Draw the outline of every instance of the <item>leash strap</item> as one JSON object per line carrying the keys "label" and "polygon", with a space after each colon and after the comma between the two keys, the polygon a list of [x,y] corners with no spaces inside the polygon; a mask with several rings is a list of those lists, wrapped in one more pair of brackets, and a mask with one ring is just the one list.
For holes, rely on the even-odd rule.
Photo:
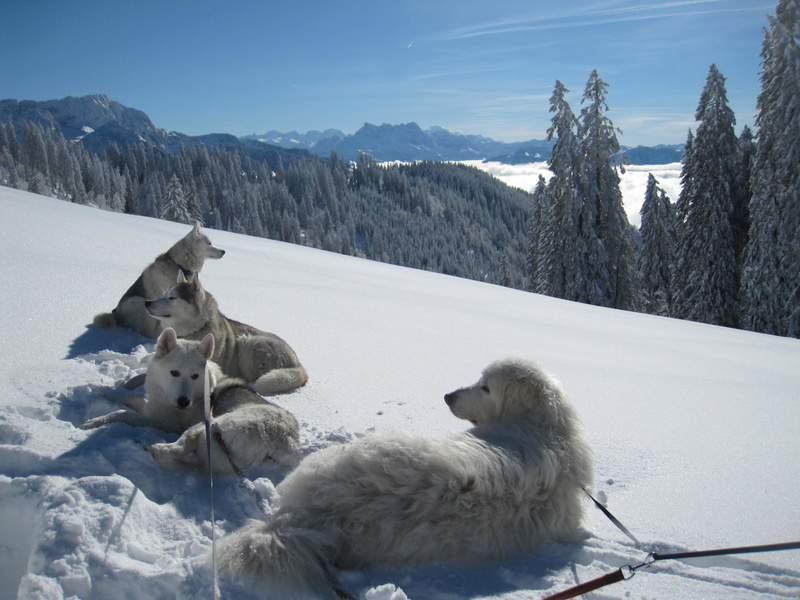
{"label": "leash strap", "polygon": [[265,499],[259,495],[252,481],[245,476],[233,459],[232,455],[219,429],[212,424],[212,431],[211,436],[220,447],[227,459],[232,469],[238,478],[240,487],[248,491],[254,498],[259,508],[264,515],[269,517],[271,513],[270,508]]}
{"label": "leash strap", "polygon": [[213,600],[217,600],[219,596],[218,581],[218,570],[216,554],[215,510],[214,501],[213,476],[212,462],[211,439],[211,400],[210,379],[208,365],[206,364],[204,371],[204,418],[206,438],[207,456],[209,471],[210,499],[211,521],[211,537],[212,547],[211,551],[212,559],[213,593]]}
{"label": "leash strap", "polygon": [[623,533],[633,541],[638,548],[642,549],[642,544],[610,511],[597,500],[585,489],[583,490],[599,510],[601,510],[606,517]]}
{"label": "leash strap", "polygon": [[663,560],[674,560],[686,558],[692,558],[714,556],[779,551],[796,549],[800,549],[800,541],[765,545],[740,547],[712,550],[664,554],[659,554],[655,553],[651,554],[653,562]]}
{"label": "leash strap", "polygon": [[639,569],[649,567],[656,561],[715,556],[750,553],[768,552],[785,550],[800,549],[800,541],[765,545],[739,547],[665,554],[650,553],[643,564],[636,566],[624,566],[613,572],[571,588],[546,597],[542,600],[564,600],[576,597],[620,581],[632,578]]}
{"label": "leash strap", "polygon": [[625,572],[622,568],[611,573],[607,574],[564,591],[548,596],[543,600],[565,600],[582,595],[623,580],[630,577],[625,577]]}

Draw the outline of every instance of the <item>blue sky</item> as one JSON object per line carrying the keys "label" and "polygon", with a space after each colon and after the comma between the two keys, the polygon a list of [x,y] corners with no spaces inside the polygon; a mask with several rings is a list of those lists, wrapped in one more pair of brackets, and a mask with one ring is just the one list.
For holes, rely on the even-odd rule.
{"label": "blue sky", "polygon": [[685,142],[710,65],[715,62],[727,81],[728,100],[737,117],[737,134],[746,123],[752,126],[759,86],[760,51],[767,14],[774,14],[775,0],[483,0],[402,0],[393,2],[352,0],[227,0],[140,0],[124,2],[113,0],[0,0],[4,25],[0,43],[0,98],[45,100],[99,93],[147,113],[158,127],[194,135],[216,132],[241,134],[334,128],[353,134],[363,123],[417,123],[424,128],[433,126],[510,141],[544,138],[550,121],[549,99],[557,78],[569,88],[572,110],[579,112],[582,92],[592,68],[608,83],[609,118],[624,132],[619,141],[626,145]]}

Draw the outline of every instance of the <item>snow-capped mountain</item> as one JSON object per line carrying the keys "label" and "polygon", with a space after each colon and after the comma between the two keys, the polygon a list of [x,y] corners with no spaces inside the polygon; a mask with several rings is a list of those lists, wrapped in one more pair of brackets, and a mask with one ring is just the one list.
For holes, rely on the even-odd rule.
{"label": "snow-capped mountain", "polygon": [[300,133],[296,131],[284,132],[273,130],[263,134],[258,134],[254,133],[241,138],[255,140],[268,144],[289,148],[295,148],[312,149],[322,140],[332,138],[343,138],[347,135],[338,129],[327,129],[323,131],[312,130],[305,133]]}
{"label": "snow-capped mountain", "polygon": [[481,160],[525,150],[531,158],[528,162],[546,159],[552,146],[550,142],[532,140],[528,142],[508,143],[498,141],[479,135],[467,135],[435,126],[424,130],[415,122],[396,125],[388,124],[377,125],[366,123],[355,133],[349,135],[337,130],[328,129],[324,132],[311,131],[303,135],[295,131],[284,133],[273,131],[266,134],[246,136],[247,139],[255,139],[287,148],[303,147],[320,156],[327,157],[333,151],[348,160],[356,160],[361,152],[372,155],[379,161],[406,161],[425,160],[442,161]]}
{"label": "snow-capped mountain", "polygon": [[[554,143],[542,140],[508,143],[477,135],[467,135],[435,126],[423,130],[416,122],[396,125],[388,124],[376,125],[367,123],[352,135],[345,134],[335,129],[328,129],[323,132],[310,131],[305,134],[293,131],[283,133],[273,130],[262,135],[252,134],[241,139],[251,139],[286,148],[303,148],[322,157],[328,157],[333,150],[346,159],[355,161],[361,151],[371,155],[379,161],[410,161],[423,160],[446,161],[486,160],[508,164],[525,164],[545,161],[549,156]],[[683,145],[660,145],[653,147],[638,146],[634,148],[622,147],[631,164],[667,164],[680,161],[683,151]]]}
{"label": "snow-capped mountain", "polygon": [[0,118],[6,121],[10,118],[17,130],[21,129],[22,125],[25,121],[35,123],[46,128],[58,128],[67,140],[85,139],[90,136],[117,135],[124,131],[144,139],[154,139],[164,135],[164,130],[158,129],[144,112],[124,106],[102,94],[80,97],[69,97],[59,100],[52,100],[40,102],[27,100],[0,100]]}
{"label": "snow-capped mountain", "polygon": [[273,159],[279,153],[287,163],[294,157],[307,154],[302,149],[286,149],[252,140],[242,140],[227,133],[217,133],[200,136],[190,136],[179,132],[169,131],[155,126],[147,114],[139,110],[128,107],[101,94],[78,97],[69,97],[58,100],[38,101],[9,99],[0,101],[0,120],[4,123],[12,122],[17,133],[21,132],[25,123],[29,122],[50,130],[59,129],[66,139],[79,141],[88,148],[99,153],[115,143],[120,148],[128,144],[134,145],[141,142],[171,152],[177,152],[181,146],[203,146],[236,150],[241,154],[258,159]]}

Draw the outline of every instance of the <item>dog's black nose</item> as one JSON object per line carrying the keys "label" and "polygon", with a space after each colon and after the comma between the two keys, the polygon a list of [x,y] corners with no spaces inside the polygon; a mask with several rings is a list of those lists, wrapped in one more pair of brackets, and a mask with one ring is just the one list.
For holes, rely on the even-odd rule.
{"label": "dog's black nose", "polygon": [[187,408],[190,404],[190,399],[186,396],[182,396],[177,399],[177,406],[179,409],[183,409]]}
{"label": "dog's black nose", "polygon": [[147,299],[144,303],[145,307],[149,307],[152,303],[152,301],[148,300]]}
{"label": "dog's black nose", "polygon": [[458,395],[455,392],[451,393],[445,394],[444,399],[448,406],[451,406],[454,401],[456,400],[457,396]]}

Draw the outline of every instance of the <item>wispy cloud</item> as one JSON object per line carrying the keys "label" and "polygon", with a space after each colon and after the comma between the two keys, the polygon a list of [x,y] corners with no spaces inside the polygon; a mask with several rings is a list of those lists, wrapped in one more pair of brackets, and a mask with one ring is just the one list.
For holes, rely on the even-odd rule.
{"label": "wispy cloud", "polygon": [[558,12],[540,13],[527,17],[506,19],[491,23],[461,28],[443,32],[441,37],[445,40],[455,40],[485,36],[505,35],[505,34],[624,23],[628,22],[735,12],[760,12],[774,9],[773,4],[766,2],[754,3],[747,6],[731,6],[721,0],[677,0],[669,2],[629,4],[608,9],[607,3],[576,9],[567,8]]}

